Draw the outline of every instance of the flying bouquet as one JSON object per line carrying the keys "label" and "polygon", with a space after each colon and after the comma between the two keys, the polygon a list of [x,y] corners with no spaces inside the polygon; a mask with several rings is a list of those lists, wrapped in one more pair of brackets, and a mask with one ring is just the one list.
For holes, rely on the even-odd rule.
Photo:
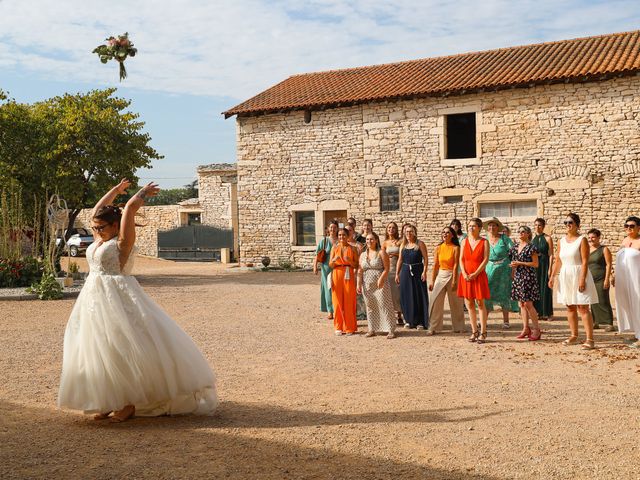
{"label": "flying bouquet", "polygon": [[105,64],[110,60],[115,59],[119,64],[120,81],[126,78],[127,74],[124,62],[128,56],[134,57],[137,53],[137,49],[133,47],[133,43],[131,43],[128,37],[128,33],[124,33],[123,35],[119,35],[117,38],[112,36],[106,39],[106,43],[95,48],[92,53],[98,54],[101,62]]}

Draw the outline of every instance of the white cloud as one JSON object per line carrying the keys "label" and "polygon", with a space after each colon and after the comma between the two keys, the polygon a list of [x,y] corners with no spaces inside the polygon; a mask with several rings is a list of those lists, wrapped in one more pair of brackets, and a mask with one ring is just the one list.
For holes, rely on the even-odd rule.
{"label": "white cloud", "polygon": [[516,2],[501,0],[472,1],[402,0],[391,2],[380,0],[313,0],[309,1],[281,0],[274,1],[236,0],[205,2],[194,0],[157,1],[151,0],[98,2],[94,0],[2,0],[0,4],[0,64],[3,70],[23,69],[51,79],[73,78],[77,80],[108,85],[117,84],[117,64],[102,65],[91,51],[104,37],[128,30],[140,54],[126,63],[130,75],[125,85],[138,89],[245,99],[294,73],[381,63],[634,29],[640,19],[640,2],[624,0],[599,1],[579,0],[528,0]]}

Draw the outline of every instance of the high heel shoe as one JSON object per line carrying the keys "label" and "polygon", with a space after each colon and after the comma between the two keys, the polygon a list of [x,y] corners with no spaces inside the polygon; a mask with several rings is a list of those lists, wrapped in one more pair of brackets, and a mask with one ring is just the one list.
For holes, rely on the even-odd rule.
{"label": "high heel shoe", "polygon": [[486,342],[487,334],[488,333],[484,332],[479,335],[479,336],[476,343],[480,344],[484,344]]}
{"label": "high heel shoe", "polygon": [[541,329],[537,328],[539,329],[531,329],[531,332],[536,331],[537,331],[537,335],[533,335],[532,333],[528,336],[528,340],[531,341],[537,341],[541,339],[541,335],[542,335]]}
{"label": "high heel shoe", "polygon": [[477,331],[473,332],[472,332],[471,336],[468,339],[468,341],[473,343],[476,342],[477,342],[479,336],[479,332]]}
{"label": "high heel shoe", "polygon": [[518,339],[522,339],[529,338],[529,337],[531,334],[531,330],[529,326],[528,326],[517,336],[515,337]]}

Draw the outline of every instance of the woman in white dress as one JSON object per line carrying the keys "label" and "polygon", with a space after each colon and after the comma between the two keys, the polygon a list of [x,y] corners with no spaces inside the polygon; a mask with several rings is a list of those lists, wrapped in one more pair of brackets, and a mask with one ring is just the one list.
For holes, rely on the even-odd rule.
{"label": "woman in white dress", "polygon": [[155,196],[159,190],[156,184],[149,183],[128,201],[122,212],[111,204],[119,194],[125,194],[130,182],[123,180],[100,200],[93,209],[91,223],[96,239],[85,253],[91,271],[74,306],[65,331],[63,361],[58,402],[59,406],[95,414],[94,420],[109,419],[114,422],[123,422],[134,415],[149,416],[184,414],[211,414],[217,405],[217,398],[214,373],[208,363],[192,340],[144,291],[131,274],[135,249],[135,215],[147,196]]}
{"label": "woman in white dress", "polygon": [[616,256],[616,274],[614,280],[617,318],[618,322],[618,328],[620,332],[633,331],[636,340],[631,346],[635,348],[640,348],[640,218],[631,215],[626,221],[624,227],[627,233]]}
{"label": "woman in white dress", "polygon": [[580,314],[586,334],[586,339],[582,346],[583,349],[594,349],[593,330],[593,323],[590,309],[590,305],[598,302],[597,290],[591,274],[588,268],[589,250],[588,242],[584,235],[579,235],[580,219],[576,213],[570,213],[564,221],[566,235],[558,242],[556,260],[553,267],[553,273],[549,281],[549,287],[553,289],[555,282],[555,278],[558,273],[558,291],[557,302],[567,306],[567,313],[571,334],[562,344],[567,345],[573,345],[578,343],[578,321],[577,314]]}

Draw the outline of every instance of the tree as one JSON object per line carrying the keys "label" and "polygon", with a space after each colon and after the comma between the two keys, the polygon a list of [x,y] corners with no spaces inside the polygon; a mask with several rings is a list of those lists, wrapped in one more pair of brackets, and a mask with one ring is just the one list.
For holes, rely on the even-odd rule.
{"label": "tree", "polygon": [[[138,179],[135,173],[138,168],[150,168],[151,160],[163,158],[149,144],[150,136],[143,132],[144,122],[138,121],[139,115],[127,110],[131,102],[114,96],[115,88],[94,90],[84,94],[67,94],[30,105],[17,103],[11,99],[0,105],[0,184],[14,179],[28,192],[48,192],[57,193],[66,200],[69,209],[67,227],[73,226],[75,220],[82,209],[92,207],[101,195],[122,178],[128,178],[135,184]],[[71,229],[67,228],[67,238]]]}

